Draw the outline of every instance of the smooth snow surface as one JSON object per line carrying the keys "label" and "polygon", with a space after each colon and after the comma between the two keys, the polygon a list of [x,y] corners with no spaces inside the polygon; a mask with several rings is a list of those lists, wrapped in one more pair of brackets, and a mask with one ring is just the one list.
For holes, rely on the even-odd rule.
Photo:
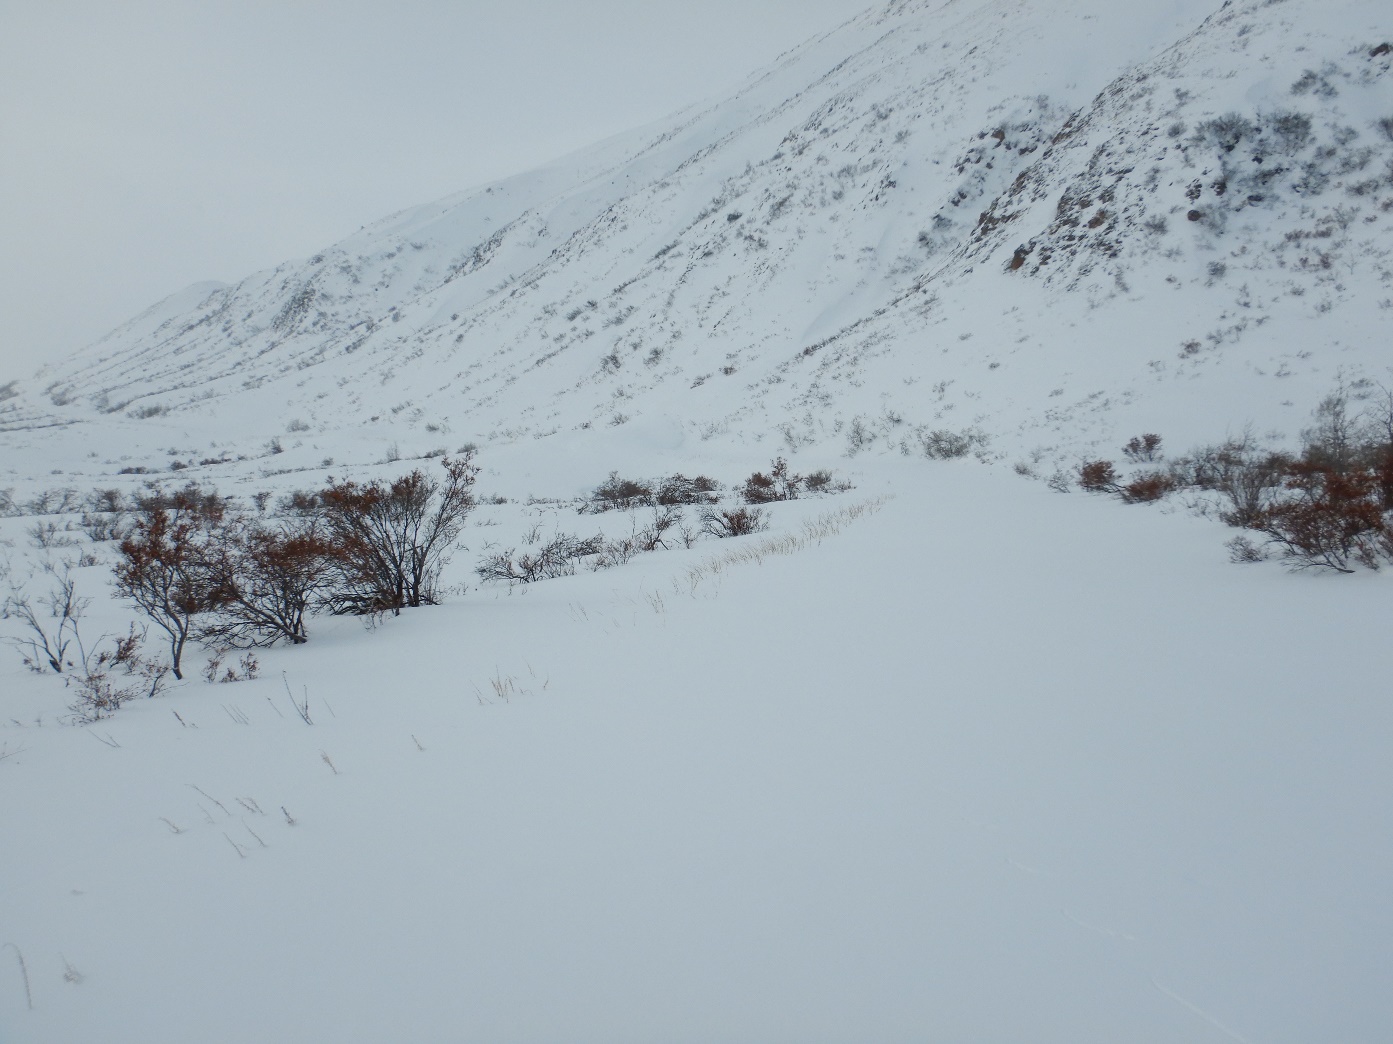
{"label": "smooth snow surface", "polygon": [[[626,567],[409,613],[368,634],[352,621],[324,626],[308,647],[263,655],[263,680],[215,687],[196,682],[86,730],[52,723],[57,691],[30,683],[6,662],[6,688],[25,683],[44,725],[4,727],[3,803],[5,935],[27,959],[36,1009],[26,1012],[17,967],[0,963],[0,1016],[12,1040],[1176,1040],[1376,1040],[1390,1021],[1389,748],[1385,577],[1294,580],[1276,569],[1227,567],[1208,522],[1064,497],[967,463],[876,469],[841,499],[783,505],[778,528],[798,533],[800,519],[893,491],[893,499],[817,544],[690,584],[688,568],[738,540],[649,556]],[[313,727],[295,717],[280,672],[298,694],[308,686]],[[64,959],[85,978],[64,982]]]}

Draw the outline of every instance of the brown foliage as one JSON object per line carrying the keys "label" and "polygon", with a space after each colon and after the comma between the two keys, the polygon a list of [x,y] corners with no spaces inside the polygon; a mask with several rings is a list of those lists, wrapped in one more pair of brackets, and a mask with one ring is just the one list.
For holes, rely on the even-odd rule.
{"label": "brown foliage", "polygon": [[196,628],[196,618],[214,606],[216,599],[209,581],[207,566],[211,535],[223,517],[225,502],[214,494],[206,494],[192,486],[176,494],[145,497],[133,530],[120,544],[120,557],[115,568],[117,592],[133,601],[169,637],[172,667],[175,677],[182,679],[181,662],[184,647]]}
{"label": "brown foliage", "polygon": [[702,530],[709,534],[721,538],[749,535],[767,529],[769,524],[764,512],[758,509],[740,507],[735,509],[708,511],[701,516]]}
{"label": "brown foliage", "polygon": [[321,515],[326,538],[333,544],[336,576],[324,603],[334,613],[371,614],[436,603],[438,575],[474,504],[472,489],[478,472],[470,453],[458,459],[442,458],[444,482],[433,481],[418,469],[389,483],[379,481],[363,484],[345,480],[321,492]]}
{"label": "brown foliage", "polygon": [[654,493],[651,483],[621,478],[617,472],[611,472],[608,478],[593,490],[591,500],[597,511],[620,509],[626,510],[638,506],[647,506],[653,502]]}
{"label": "brown foliage", "polygon": [[1081,465],[1079,473],[1079,484],[1085,491],[1097,493],[1117,493],[1120,488],[1114,465],[1108,460],[1093,460]]}
{"label": "brown foliage", "polygon": [[210,608],[206,622],[197,630],[200,641],[238,647],[268,646],[283,638],[296,645],[307,641],[306,617],[333,580],[338,548],[323,535],[316,521],[296,526],[268,527],[240,519],[222,526],[206,563]]}
{"label": "brown foliage", "polygon": [[781,456],[772,461],[769,473],[755,472],[747,479],[741,490],[742,498],[749,504],[761,504],[796,499],[804,482],[803,476],[791,473],[787,461]]}
{"label": "brown foliage", "polygon": [[1262,530],[1296,568],[1328,568],[1341,572],[1352,572],[1352,561],[1375,567],[1390,537],[1381,505],[1378,477],[1372,471],[1353,470],[1343,473],[1306,461],[1293,464],[1285,487],[1295,495],[1267,509],[1254,527]]}
{"label": "brown foliage", "polygon": [[1175,489],[1175,480],[1166,472],[1153,472],[1136,476],[1120,488],[1119,494],[1124,501],[1130,503],[1147,503],[1159,500]]}

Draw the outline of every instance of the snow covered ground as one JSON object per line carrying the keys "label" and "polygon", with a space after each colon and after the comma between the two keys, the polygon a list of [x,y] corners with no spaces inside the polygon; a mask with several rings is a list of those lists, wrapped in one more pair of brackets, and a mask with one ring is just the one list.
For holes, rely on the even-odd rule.
{"label": "snow covered ground", "polygon": [[[868,467],[846,495],[778,505],[772,540],[820,514],[878,501],[834,535],[692,580],[692,569],[741,539],[643,556],[625,568],[467,596],[366,630],[354,620],[321,621],[309,645],[262,654],[262,679],[223,686],[194,681],[88,729],[56,725],[62,685],[0,661],[8,720],[1,728],[3,939],[25,958],[32,1011],[13,949],[0,954],[0,1024],[10,1041],[363,1040],[1378,1040],[1393,1018],[1388,810],[1393,713],[1387,700],[1386,575],[1292,577],[1275,566],[1230,567],[1209,521],[1064,495],[972,463]],[[308,693],[312,726],[293,711],[285,685]]]}

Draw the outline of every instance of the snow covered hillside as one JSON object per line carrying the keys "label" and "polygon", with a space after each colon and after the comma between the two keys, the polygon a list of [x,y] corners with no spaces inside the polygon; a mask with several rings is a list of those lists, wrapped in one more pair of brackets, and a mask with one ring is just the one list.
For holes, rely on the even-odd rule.
{"label": "snow covered hillside", "polygon": [[[893,0],[790,53],[734,94],[525,175],[386,218],[301,263],[176,294],[50,372],[0,388],[0,1042],[482,1041],[1378,1041],[1393,1027],[1393,781],[1389,570],[1290,574],[1275,562],[1231,565],[1210,484],[1140,508],[1038,482],[1153,432],[1175,453],[1241,433],[1269,506],[1286,479],[1267,447],[1296,438],[1334,387],[1347,396],[1319,422],[1349,463],[1351,419],[1393,387],[1393,25],[1381,0]],[[181,680],[115,709],[81,704],[83,662],[145,619],[112,588],[120,541],[188,481],[225,495],[244,532],[309,532],[327,486],[392,480],[462,454],[479,463],[476,497],[429,605],[367,616],[311,615],[308,641],[246,651],[190,641]],[[744,478],[780,454],[807,477],[801,497],[754,506],[768,529],[718,540]],[[590,494],[609,477],[680,477],[700,497],[605,512]],[[535,583],[486,576],[550,545],[578,550]],[[1338,475],[1382,526],[1392,501],[1351,465]],[[46,665],[34,635],[74,635],[84,636]],[[1382,433],[1358,433],[1393,459],[1393,394]]]}
{"label": "snow covered hillside", "polygon": [[225,286],[199,284],[165,301],[0,404],[0,422],[22,448],[35,425],[76,425],[67,435],[46,427],[41,443],[77,461],[97,424],[104,444],[138,464],[175,429],[253,451],[295,419],[315,430],[345,429],[378,445],[430,443],[429,424],[482,443],[582,434],[644,418],[675,417],[690,438],[826,446],[840,452],[912,447],[915,426],[981,428],[1000,453],[1063,460],[1144,427],[1177,442],[1215,437],[1245,422],[1291,434],[1338,372],[1384,374],[1393,288],[1393,79],[1384,6],[1376,0],[1175,0],[1138,11],[1106,0],[922,0],[888,4],[795,51],[735,95],[526,175],[387,218],[308,259]]}

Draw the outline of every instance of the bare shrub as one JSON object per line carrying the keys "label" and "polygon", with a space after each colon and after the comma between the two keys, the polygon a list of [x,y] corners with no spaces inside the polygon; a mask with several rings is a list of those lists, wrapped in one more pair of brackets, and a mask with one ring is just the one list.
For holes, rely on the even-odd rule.
{"label": "bare shrub", "polygon": [[1218,492],[1227,502],[1228,508],[1219,515],[1226,524],[1238,527],[1251,527],[1260,523],[1266,510],[1279,498],[1291,459],[1287,455],[1262,449],[1250,433],[1246,432],[1219,445],[1202,448],[1171,466],[1177,484]]}
{"label": "bare shrub", "polygon": [[[1327,569],[1348,573],[1360,564],[1374,569],[1393,556],[1393,527],[1387,514],[1393,506],[1393,394],[1386,390],[1359,414],[1352,410],[1350,391],[1342,384],[1316,406],[1313,426],[1303,431],[1303,447],[1299,457],[1262,448],[1248,431],[1217,446],[1206,447],[1173,463],[1169,473],[1174,483],[1219,493],[1228,504],[1219,517],[1228,524],[1261,533],[1267,539],[1263,547],[1244,536],[1228,542],[1233,561],[1259,561],[1273,548],[1294,569]],[[1367,398],[1368,381],[1357,383],[1361,398]]]}
{"label": "bare shrub", "polygon": [[4,605],[3,617],[18,619],[27,629],[26,636],[4,639],[19,650],[26,666],[37,673],[55,672],[64,676],[76,699],[69,708],[75,721],[90,721],[107,716],[128,700],[157,695],[162,689],[170,668],[140,654],[147,633],[132,623],[125,637],[102,636],[90,650],[84,645],[79,625],[90,600],[79,597],[69,570],[55,576],[56,586],[38,600],[38,609],[25,597],[10,597]]}
{"label": "bare shrub", "polygon": [[684,517],[680,507],[673,505],[659,505],[654,508],[649,523],[640,530],[635,524],[635,536],[643,552],[653,552],[660,548],[665,550],[669,549],[668,541],[674,538],[671,531],[680,527]]}
{"label": "bare shrub", "polygon": [[80,528],[94,544],[122,539],[123,534],[123,515],[115,513],[85,512],[81,515]]}
{"label": "bare shrub", "polygon": [[670,505],[655,507],[650,521],[647,525],[639,526],[636,515],[631,518],[631,532],[629,536],[605,542],[594,560],[596,570],[625,564],[638,554],[654,552],[660,548],[669,549],[669,540],[679,539],[683,522],[683,515],[679,507]]}
{"label": "bare shrub", "polygon": [[1169,473],[1162,471],[1155,471],[1135,476],[1120,487],[1119,495],[1126,503],[1147,503],[1160,500],[1175,489],[1175,480]]}
{"label": "bare shrub", "polygon": [[605,541],[593,562],[595,570],[613,568],[627,564],[630,560],[646,550],[635,535],[614,540]]}
{"label": "bare shrub", "polygon": [[684,517],[677,525],[677,537],[684,548],[689,549],[695,546],[702,536],[703,531],[700,527],[689,524],[688,520]]}
{"label": "bare shrub", "polygon": [[248,650],[242,655],[235,666],[223,667],[224,660],[229,653],[230,649],[218,649],[210,659],[203,672],[204,680],[210,683],[228,684],[255,679],[259,673],[260,665],[254,654]]}
{"label": "bare shrub", "polygon": [[[276,504],[276,512],[283,514],[289,514],[306,516],[318,513],[323,507],[323,494],[319,491],[295,490],[277,499]],[[264,496],[269,500],[269,494],[262,494],[258,493],[257,498]],[[258,500],[259,510],[263,510],[262,502]]]}
{"label": "bare shrub", "polygon": [[65,514],[80,510],[82,500],[76,489],[68,488],[56,488],[38,491],[25,507],[24,513],[32,515]]}
{"label": "bare shrub", "polygon": [[579,561],[588,556],[600,554],[605,546],[604,538],[598,535],[582,539],[569,534],[559,534],[535,552],[522,552],[512,549],[489,556],[476,567],[476,572],[484,582],[531,583],[575,574]]}
{"label": "bare shrub", "polygon": [[1147,503],[1159,500],[1176,488],[1176,480],[1170,472],[1156,470],[1136,473],[1128,479],[1120,476],[1111,462],[1104,460],[1086,461],[1078,470],[1078,485],[1087,492],[1113,495],[1127,503]]}
{"label": "bare shrub", "polygon": [[731,510],[719,509],[704,512],[701,517],[702,530],[708,534],[720,538],[727,538],[748,535],[767,530],[769,523],[766,513],[758,508],[739,507]]}
{"label": "bare shrub", "polygon": [[1094,460],[1086,462],[1080,466],[1078,474],[1078,484],[1083,490],[1092,493],[1118,494],[1121,490],[1119,478],[1112,462],[1104,460]]}
{"label": "bare shrub", "polygon": [[648,506],[654,502],[654,491],[651,484],[635,480],[621,478],[617,472],[611,472],[608,478],[593,490],[590,499],[590,504],[594,510],[603,511],[619,509],[628,510],[638,506]]}
{"label": "bare shrub", "polygon": [[1295,495],[1268,508],[1255,527],[1265,533],[1291,567],[1298,568],[1326,568],[1345,573],[1354,572],[1350,563],[1357,562],[1375,569],[1389,534],[1383,515],[1376,475],[1366,471],[1337,472],[1303,461],[1293,465],[1285,487]]}
{"label": "bare shrub", "polygon": [[94,513],[121,513],[127,509],[126,499],[121,490],[114,488],[92,490],[85,499],[84,507],[86,511]]}
{"label": "bare shrub", "polygon": [[658,505],[663,506],[713,503],[716,499],[721,487],[717,481],[706,476],[700,475],[689,479],[680,472],[660,481],[657,485],[655,500]]}
{"label": "bare shrub", "polygon": [[[975,427],[956,432],[946,429],[931,429],[921,426],[912,430],[910,438],[917,442],[919,451],[929,459],[942,460],[960,458],[987,447],[989,438]],[[909,454],[911,442],[907,439],[902,445],[903,452]]]}
{"label": "bare shrub", "polygon": [[1372,447],[1368,454],[1370,467],[1377,480],[1381,505],[1385,511],[1393,511],[1393,441]]}
{"label": "bare shrub", "polygon": [[1238,564],[1248,564],[1267,560],[1267,554],[1263,547],[1255,543],[1246,536],[1239,535],[1226,543],[1230,553],[1229,558],[1231,562]]}
{"label": "bare shrub", "polygon": [[65,568],[61,574],[55,574],[55,584],[47,593],[34,600],[16,592],[6,599],[0,610],[0,619],[17,620],[26,632],[23,636],[7,637],[2,640],[19,651],[25,666],[36,673],[43,673],[48,670],[61,674],[82,661],[81,649],[80,622],[91,599],[79,597],[70,570]]}
{"label": "bare shrub", "polygon": [[803,486],[804,480],[803,476],[791,473],[787,461],[781,456],[772,460],[769,473],[755,472],[746,480],[741,489],[741,495],[747,504],[759,504],[796,499]]}
{"label": "bare shrub", "polygon": [[1150,433],[1131,438],[1123,449],[1124,456],[1134,463],[1154,462],[1161,456],[1160,449],[1162,438],[1156,434]]}
{"label": "bare shrub", "polygon": [[170,667],[143,655],[141,651],[147,632],[131,624],[127,636],[110,639],[110,647],[97,649],[92,656],[84,655],[81,670],[72,675],[70,682],[76,701],[68,707],[76,722],[90,722],[109,716],[125,703],[138,698],[153,698],[164,690]]}
{"label": "bare shrub", "polygon": [[1341,384],[1318,404],[1314,412],[1315,424],[1302,432],[1304,460],[1325,472],[1343,474],[1360,464],[1362,442],[1359,418],[1351,413],[1348,390]]}
{"label": "bare shrub", "polygon": [[172,669],[176,678],[182,679],[181,660],[186,643],[196,630],[196,619],[217,604],[208,576],[209,545],[213,532],[223,518],[225,501],[192,485],[176,494],[158,494],[143,499],[133,530],[120,544],[120,558],[115,568],[117,592],[137,605],[169,637]]}
{"label": "bare shrub", "polygon": [[478,470],[470,454],[458,459],[442,458],[445,480],[439,483],[417,470],[390,483],[377,481],[363,485],[347,480],[323,490],[321,513],[326,536],[335,546],[335,578],[324,604],[335,613],[370,614],[437,603],[437,578],[474,504],[472,490]]}
{"label": "bare shrub", "polygon": [[49,549],[74,546],[77,542],[52,520],[45,522],[37,522],[26,531],[32,545],[39,549]]}
{"label": "bare shrub", "polygon": [[269,646],[283,639],[297,645],[307,642],[306,617],[332,585],[338,548],[324,536],[314,519],[305,525],[270,527],[239,519],[222,525],[207,553],[206,571],[210,603],[197,637],[203,642],[242,648]]}
{"label": "bare shrub", "polygon": [[134,499],[136,511],[147,514],[159,510],[201,514],[210,518],[220,518],[233,507],[232,501],[212,489],[206,489],[195,482],[190,481],[178,489],[168,490],[152,483],[148,484],[144,493],[137,494]]}

